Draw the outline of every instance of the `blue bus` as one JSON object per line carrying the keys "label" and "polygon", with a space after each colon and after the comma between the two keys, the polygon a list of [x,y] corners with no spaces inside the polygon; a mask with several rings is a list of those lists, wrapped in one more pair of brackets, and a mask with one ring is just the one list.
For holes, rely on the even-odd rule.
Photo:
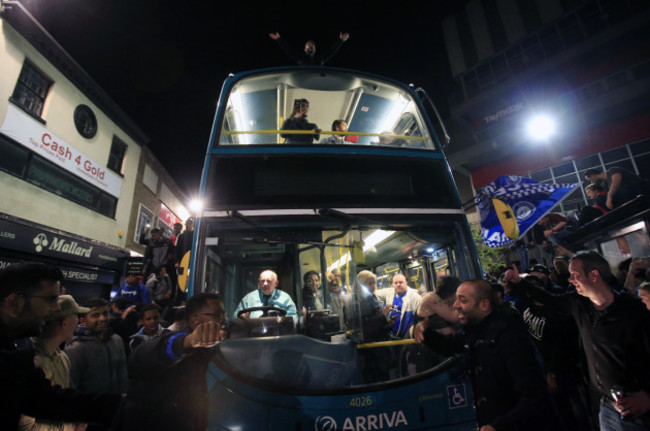
{"label": "blue bus", "polygon": [[[288,67],[250,71],[227,77],[219,99],[199,189],[204,209],[197,218],[186,293],[217,292],[222,297],[228,317],[229,338],[219,344],[207,375],[210,391],[209,430],[474,430],[476,426],[471,389],[461,357],[443,357],[410,339],[395,339],[372,330],[367,313],[369,298],[374,298],[355,277],[362,269],[377,275],[377,289],[390,287],[395,273],[402,273],[420,294],[433,290],[440,276],[447,273],[461,279],[480,278],[481,270],[467,221],[444,151],[446,132],[424,90],[366,72],[324,67]],[[278,288],[287,293],[298,308],[294,318],[273,307],[264,307],[256,318],[238,318],[234,313],[242,297],[257,289],[259,273],[270,269],[278,275]],[[322,307],[307,308],[302,296],[304,274],[314,270],[320,284],[317,291]],[[295,106],[308,104],[309,129],[292,129],[285,126]],[[336,285],[342,291],[344,308],[334,308],[335,296],[330,289]]]}

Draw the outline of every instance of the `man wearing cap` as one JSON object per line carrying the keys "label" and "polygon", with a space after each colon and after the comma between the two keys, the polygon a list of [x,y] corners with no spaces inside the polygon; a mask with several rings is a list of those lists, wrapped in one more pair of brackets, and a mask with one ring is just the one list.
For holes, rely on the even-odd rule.
{"label": "man wearing cap", "polygon": [[[76,328],[78,321],[78,315],[87,313],[91,309],[78,306],[72,295],[60,295],[58,302],[61,310],[47,317],[40,336],[30,338],[34,346],[35,355],[34,364],[43,371],[47,379],[53,384],[66,388],[72,387],[70,375],[70,361],[66,353],[58,348],[61,344],[71,338]],[[20,423],[21,429],[30,429],[37,426],[39,430],[70,430],[74,430],[75,424],[69,424],[53,423],[49,421],[43,422],[32,417],[23,415]]]}
{"label": "man wearing cap", "polygon": [[69,389],[53,386],[45,377],[42,370],[35,367],[33,346],[26,337],[39,335],[44,319],[62,310],[59,304],[60,285],[63,275],[57,268],[38,263],[19,263],[0,270],[0,383],[0,430],[12,430],[17,428],[21,413],[41,419],[68,422],[94,422],[109,423],[121,400],[119,396],[109,395],[81,394]]}
{"label": "man wearing cap", "polygon": [[540,264],[534,264],[528,271],[529,274],[538,277],[542,280],[544,284],[544,288],[552,292],[558,293],[562,291],[562,288],[551,280],[550,276],[551,272],[547,266]]}

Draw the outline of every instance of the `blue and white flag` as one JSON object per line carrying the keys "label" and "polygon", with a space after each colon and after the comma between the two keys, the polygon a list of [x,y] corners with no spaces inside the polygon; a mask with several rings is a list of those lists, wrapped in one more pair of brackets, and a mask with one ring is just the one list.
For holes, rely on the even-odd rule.
{"label": "blue and white flag", "polygon": [[476,197],[481,216],[482,238],[489,247],[499,247],[514,241],[506,236],[504,232],[491,199],[497,198],[510,206],[519,226],[520,238],[556,205],[564,199],[578,184],[557,184],[547,183],[543,184],[528,178],[516,176],[502,176],[480,190]]}

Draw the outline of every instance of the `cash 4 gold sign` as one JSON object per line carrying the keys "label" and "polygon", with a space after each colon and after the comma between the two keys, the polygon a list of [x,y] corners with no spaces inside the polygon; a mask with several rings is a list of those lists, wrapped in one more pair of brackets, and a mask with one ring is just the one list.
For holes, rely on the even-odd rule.
{"label": "cash 4 gold sign", "polygon": [[87,247],[87,248],[80,246],[78,242],[74,241],[69,241],[52,235],[51,241],[44,233],[40,233],[34,237],[33,242],[35,246],[35,250],[40,253],[44,250],[54,251],[65,254],[90,258],[93,246]]}
{"label": "cash 4 gold sign", "polygon": [[402,410],[398,410],[389,413],[385,412],[374,414],[362,415],[344,418],[340,427],[336,420],[330,416],[320,416],[316,419],[314,429],[316,431],[366,431],[387,429],[396,428],[400,426],[407,426],[408,422]]}

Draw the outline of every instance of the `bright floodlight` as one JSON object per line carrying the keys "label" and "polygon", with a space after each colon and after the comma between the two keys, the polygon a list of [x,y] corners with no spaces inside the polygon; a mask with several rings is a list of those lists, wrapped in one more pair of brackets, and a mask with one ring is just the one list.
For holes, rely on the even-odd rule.
{"label": "bright floodlight", "polygon": [[539,115],[534,117],[528,122],[527,129],[528,135],[532,138],[538,140],[544,140],[552,136],[555,132],[555,123],[553,119],[547,116],[543,115]]}
{"label": "bright floodlight", "polygon": [[193,213],[197,213],[201,211],[202,207],[202,203],[201,200],[197,199],[195,199],[190,202],[190,209]]}

